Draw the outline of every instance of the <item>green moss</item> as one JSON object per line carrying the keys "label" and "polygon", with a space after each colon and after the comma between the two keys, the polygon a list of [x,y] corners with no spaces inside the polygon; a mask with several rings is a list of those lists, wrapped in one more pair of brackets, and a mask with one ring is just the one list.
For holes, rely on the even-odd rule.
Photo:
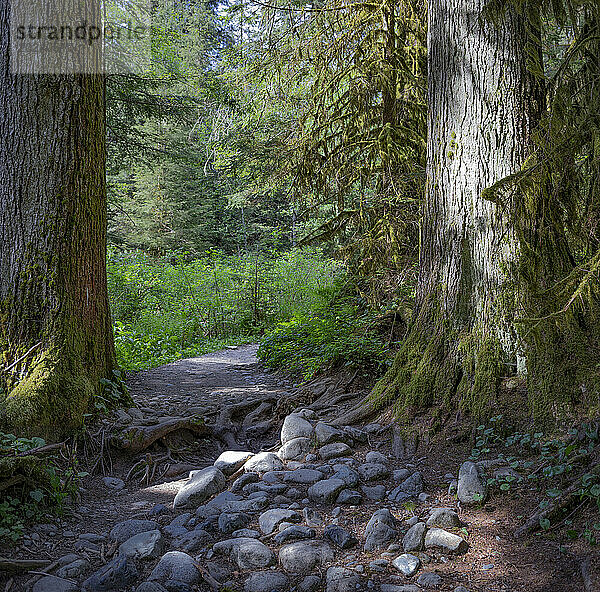
{"label": "green moss", "polygon": [[62,360],[59,352],[46,351],[37,357],[28,374],[11,389],[3,402],[2,422],[20,435],[35,435],[44,437],[49,440],[58,440],[82,426],[84,412],[88,410],[89,402],[99,387],[85,371],[82,363],[76,363],[72,360]]}
{"label": "green moss", "polygon": [[418,410],[431,409],[433,425],[440,427],[441,409],[460,409],[479,418],[490,416],[493,403],[498,394],[501,378],[505,373],[506,365],[500,342],[479,329],[459,333],[446,323],[441,323],[433,334],[413,328],[397,355],[391,368],[375,387],[368,401],[376,410],[393,403],[395,413],[400,421],[407,422]]}

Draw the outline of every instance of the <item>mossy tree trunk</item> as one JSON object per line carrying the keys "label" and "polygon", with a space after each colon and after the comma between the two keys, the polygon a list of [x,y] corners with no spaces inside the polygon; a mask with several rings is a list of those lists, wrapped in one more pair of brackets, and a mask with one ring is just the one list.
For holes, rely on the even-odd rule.
{"label": "mossy tree trunk", "polygon": [[106,264],[106,216],[104,76],[99,74],[15,74],[11,72],[9,53],[9,2],[0,0],[0,187],[0,375],[5,396],[2,406],[2,423],[20,433],[38,433],[57,439],[79,427],[102,377],[110,377],[114,362],[114,348],[107,293]]}
{"label": "mossy tree trunk", "polygon": [[486,402],[495,391],[500,377],[515,372],[521,355],[511,317],[519,308],[519,294],[512,281],[512,270],[518,258],[519,247],[515,232],[499,207],[482,197],[482,191],[497,181],[519,170],[526,157],[530,132],[539,114],[539,88],[526,66],[528,40],[523,19],[510,8],[496,26],[482,16],[487,0],[432,0],[428,7],[429,110],[428,123],[428,183],[422,221],[419,277],[412,328],[393,366],[376,387],[373,398],[377,405],[395,401],[400,409],[424,407],[440,403],[484,413]]}

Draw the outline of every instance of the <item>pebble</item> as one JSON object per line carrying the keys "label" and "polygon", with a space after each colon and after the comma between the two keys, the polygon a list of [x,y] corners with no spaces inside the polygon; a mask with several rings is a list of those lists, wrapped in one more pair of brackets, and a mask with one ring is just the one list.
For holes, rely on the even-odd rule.
{"label": "pebble", "polygon": [[397,538],[398,534],[397,527],[397,521],[388,509],[380,509],[373,514],[366,527],[365,532],[366,539],[364,546],[364,551],[371,551],[385,547]]}
{"label": "pebble", "polygon": [[108,476],[103,478],[103,482],[106,487],[113,490],[118,491],[125,489],[125,483],[122,479]]}
{"label": "pebble", "polygon": [[324,460],[328,460],[345,456],[352,453],[352,449],[346,444],[342,442],[335,442],[321,447],[318,451],[319,456]]}
{"label": "pebble", "polygon": [[285,571],[305,575],[311,574],[334,560],[334,554],[329,545],[316,541],[300,541],[283,546],[279,552],[279,560]]}
{"label": "pebble", "polygon": [[442,579],[439,575],[432,572],[425,572],[418,577],[417,582],[418,585],[424,588],[434,588],[438,587],[441,583]]}
{"label": "pebble", "polygon": [[170,551],[163,556],[152,571],[148,579],[151,581],[158,581],[162,583],[172,580],[177,580],[190,585],[198,583],[201,579],[201,575],[192,557],[184,552],[176,551]]}
{"label": "pebble", "polygon": [[404,554],[399,556],[392,561],[392,565],[405,576],[410,577],[414,575],[418,570],[420,566],[420,559],[412,554]]}
{"label": "pebble", "polygon": [[289,579],[285,574],[275,571],[264,571],[260,572],[253,572],[246,580],[244,586],[244,592],[286,592],[289,588]]}

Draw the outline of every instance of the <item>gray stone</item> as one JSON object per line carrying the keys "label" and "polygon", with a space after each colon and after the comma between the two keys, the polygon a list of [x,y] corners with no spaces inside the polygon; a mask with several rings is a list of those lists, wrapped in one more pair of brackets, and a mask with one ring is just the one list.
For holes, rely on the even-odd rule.
{"label": "gray stone", "polygon": [[460,527],[462,523],[457,513],[450,508],[437,508],[432,510],[430,516],[427,521],[427,526],[434,526],[442,528],[453,528]]}
{"label": "gray stone", "polygon": [[257,531],[252,529],[244,528],[239,530],[234,531],[231,535],[232,538],[238,538],[242,537],[251,538],[259,538],[261,534]]}
{"label": "gray stone", "polygon": [[260,481],[260,474],[253,472],[247,472],[235,480],[232,485],[230,489],[231,493],[241,492],[244,486],[251,483]]}
{"label": "gray stone", "polygon": [[159,530],[152,530],[135,535],[124,542],[119,546],[119,554],[135,560],[138,559],[149,559],[158,558],[162,553],[164,546],[162,536]]}
{"label": "gray stone", "polygon": [[343,480],[348,488],[357,487],[359,480],[359,474],[355,471],[346,465],[342,465],[339,469],[337,469],[331,477]]}
{"label": "gray stone", "polygon": [[469,592],[469,590],[465,587],[461,585],[455,587],[453,591],[454,592]]}
{"label": "gray stone", "polygon": [[148,531],[156,530],[160,527],[156,521],[144,520],[131,519],[117,523],[111,530],[109,534],[110,539],[119,543],[124,542],[133,536]]}
{"label": "gray stone", "polygon": [[163,586],[156,582],[144,582],[136,588],[136,592],[168,592]]}
{"label": "gray stone", "polygon": [[59,577],[49,576],[43,577],[34,584],[32,592],[79,592],[80,589],[78,585],[72,582]]}
{"label": "gray stone", "polygon": [[399,469],[392,472],[392,476],[394,480],[395,481],[400,483],[404,481],[411,475],[411,471],[407,469]]}
{"label": "gray stone", "polygon": [[348,443],[349,438],[348,435],[339,429],[319,421],[315,427],[315,434],[317,442],[320,446],[335,442],[341,442]]}
{"label": "gray stone", "polygon": [[[262,481],[271,484],[280,483],[282,478],[285,471],[269,471],[262,475]],[[293,463],[288,463],[291,464]]]}
{"label": "gray stone", "polygon": [[398,486],[390,492],[388,496],[388,500],[395,502],[400,503],[410,500],[414,497],[407,493],[402,490],[401,486]]}
{"label": "gray stone", "polygon": [[302,437],[309,438],[312,436],[314,429],[311,423],[304,418],[299,414],[294,413],[287,416],[284,420],[281,432],[281,440],[282,445],[295,438]]}
{"label": "gray stone", "polygon": [[341,549],[348,549],[353,547],[358,544],[358,540],[354,536],[341,526],[331,524],[326,526],[323,532],[323,538],[329,540],[337,547]]}
{"label": "gray stone", "polygon": [[327,570],[326,579],[326,592],[355,592],[360,586],[360,576],[354,571],[341,567],[331,567]]}
{"label": "gray stone", "polygon": [[295,573],[303,575],[307,575],[323,567],[334,559],[334,554],[329,545],[321,542],[313,541],[301,541],[286,545],[279,550],[279,559],[282,566],[287,572]]}
{"label": "gray stone", "polygon": [[168,592],[163,586],[156,582],[144,582],[136,588],[136,592]]}
{"label": "gray stone", "polygon": [[360,493],[354,490],[345,489],[341,491],[336,500],[336,503],[346,505],[358,505],[362,502],[362,497]]}
{"label": "gray stone", "polygon": [[278,546],[292,541],[312,539],[316,538],[316,531],[313,529],[303,525],[290,525],[282,530],[274,537],[274,541]]}
{"label": "gray stone", "polygon": [[386,584],[382,584],[380,588],[380,592],[421,592],[421,588],[419,586],[411,584],[404,585]]}
{"label": "gray stone", "polygon": [[309,499],[316,503],[322,503],[326,504],[333,503],[343,488],[347,487],[344,481],[340,479],[327,479],[318,482],[308,488],[308,495]]}
{"label": "gray stone", "polygon": [[250,522],[251,518],[248,514],[241,512],[224,512],[220,514],[218,521],[218,527],[220,531],[225,534],[230,534],[235,531],[245,527]]}
{"label": "gray stone", "polygon": [[416,496],[423,491],[424,487],[423,479],[421,473],[417,471],[400,484],[400,490],[412,496]]}
{"label": "gray stone", "polygon": [[197,551],[204,547],[207,543],[213,539],[213,536],[207,531],[201,528],[197,528],[193,530],[182,534],[176,537],[173,541],[173,547],[178,550],[188,553],[192,553]]}
{"label": "gray stone", "polygon": [[310,438],[300,437],[288,441],[280,448],[277,454],[281,460],[287,461],[292,460],[298,460],[303,458],[310,452],[312,445]]}
{"label": "gray stone", "polygon": [[163,528],[163,532],[170,536],[171,537],[178,537],[187,533],[188,529],[182,526],[171,526],[169,525]]}
{"label": "gray stone", "polygon": [[263,492],[268,495],[275,495],[283,493],[287,489],[287,485],[280,483],[275,483],[271,484],[259,482],[260,483],[254,483],[247,485],[243,488],[243,492],[247,495],[253,494],[259,492]]}
{"label": "gray stone", "polygon": [[420,559],[412,554],[402,554],[392,561],[392,565],[405,576],[410,577],[414,575],[418,570],[420,566]]}
{"label": "gray stone", "polygon": [[371,551],[383,548],[396,539],[398,535],[397,526],[397,521],[388,509],[380,509],[373,514],[366,527],[365,532],[365,538],[364,551]]}
{"label": "gray stone", "polygon": [[169,580],[178,580],[184,583],[191,585],[198,583],[201,579],[201,575],[192,557],[184,552],[176,551],[170,551],[163,556],[153,570],[148,578],[151,581],[165,582]]}
{"label": "gray stone", "polygon": [[314,469],[298,469],[294,471],[285,471],[283,474],[283,479],[284,483],[313,484],[323,479],[324,477],[323,473]]}
{"label": "gray stone", "polygon": [[426,525],[422,522],[418,522],[410,527],[404,536],[402,542],[402,546],[405,552],[419,551],[422,550],[424,544]]}
{"label": "gray stone", "polygon": [[309,527],[319,527],[323,525],[323,519],[320,513],[315,510],[311,508],[303,508],[303,516],[306,523]]}
{"label": "gray stone", "polygon": [[112,490],[119,491],[125,488],[125,484],[123,480],[118,478],[108,476],[103,478],[103,482],[105,486]]}
{"label": "gray stone", "polygon": [[463,553],[468,547],[468,545],[462,537],[439,528],[432,528],[427,531],[425,538],[425,548],[440,548],[449,553]]}
{"label": "gray stone", "polygon": [[224,474],[217,468],[213,466],[197,471],[192,471],[187,482],[182,486],[176,495],[173,504],[174,508],[197,506],[203,503],[214,495],[220,493],[227,486],[227,480]]}
{"label": "gray stone", "polygon": [[223,554],[236,563],[239,569],[246,570],[260,569],[265,568],[271,565],[275,562],[275,557],[269,548],[255,538],[238,537],[219,542],[213,545],[213,551],[218,554]]}
{"label": "gray stone", "polygon": [[185,526],[189,521],[192,516],[190,512],[186,512],[175,517],[169,524],[169,526],[174,527],[178,527]]}
{"label": "gray stone", "polygon": [[78,579],[86,572],[91,568],[90,562],[85,559],[76,559],[76,560],[61,567],[57,570],[55,575],[60,578],[73,579]]}
{"label": "gray stone", "polygon": [[419,576],[417,580],[417,584],[424,588],[434,588],[438,587],[441,583],[442,579],[439,575],[432,572],[425,572]]}
{"label": "gray stone", "polygon": [[220,470],[224,475],[228,476],[232,475],[241,468],[248,459],[252,457],[254,453],[246,451],[224,451],[217,459],[214,463],[214,466]]}
{"label": "gray stone", "polygon": [[70,553],[60,557],[57,561],[57,563],[58,567],[62,567],[66,565],[70,564],[80,559],[79,555],[72,553]]}
{"label": "gray stone", "polygon": [[371,451],[366,454],[365,460],[368,463],[386,464],[388,462],[388,458],[380,452],[376,451]]}
{"label": "gray stone", "polygon": [[380,572],[384,572],[386,571],[389,564],[389,561],[385,559],[376,559],[378,560],[374,560],[369,563],[369,568],[371,571]]}
{"label": "gray stone", "polygon": [[383,499],[385,496],[386,490],[384,485],[377,485],[375,486],[361,486],[361,490],[368,499],[375,501]]}
{"label": "gray stone", "polygon": [[265,473],[269,471],[279,470],[283,470],[283,464],[280,458],[275,453],[269,452],[263,452],[255,455],[248,460],[244,465],[244,470],[247,472]]}
{"label": "gray stone", "polygon": [[100,592],[119,591],[125,589],[133,584],[138,577],[138,572],[132,560],[123,555],[119,555],[103,566],[82,583],[82,587],[93,592]]}
{"label": "gray stone", "polygon": [[285,521],[295,523],[301,522],[302,516],[297,512],[293,510],[283,509],[271,509],[262,513],[259,518],[259,526],[262,532],[267,535],[272,533],[277,527],[280,522]]}
{"label": "gray stone", "polygon": [[248,577],[244,585],[244,592],[287,592],[289,588],[289,579],[285,574],[275,571],[263,571],[253,573]]}
{"label": "gray stone", "polygon": [[336,442],[321,447],[318,451],[320,457],[324,460],[328,460],[345,456],[345,455],[352,454],[352,449],[347,444],[340,442]]}
{"label": "gray stone", "polygon": [[361,478],[365,481],[374,481],[386,478],[390,475],[390,470],[386,465],[379,463],[364,463],[358,467],[358,472]]}
{"label": "gray stone", "polygon": [[486,500],[488,491],[487,484],[483,470],[474,463],[470,461],[466,461],[461,465],[458,478],[457,493],[458,499],[465,504],[473,504],[482,502]]}
{"label": "gray stone", "polygon": [[315,592],[320,587],[321,583],[321,577],[314,575],[308,575],[299,583],[298,589],[302,592]]}

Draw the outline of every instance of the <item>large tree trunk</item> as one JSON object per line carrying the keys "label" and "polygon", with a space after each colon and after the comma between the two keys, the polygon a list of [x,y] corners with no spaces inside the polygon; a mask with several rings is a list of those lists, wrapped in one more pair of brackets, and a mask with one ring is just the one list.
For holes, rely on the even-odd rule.
{"label": "large tree trunk", "polygon": [[520,355],[511,317],[519,307],[518,294],[511,284],[512,268],[517,261],[519,248],[515,234],[502,211],[493,203],[482,198],[482,191],[500,179],[519,170],[527,154],[529,134],[539,112],[537,84],[526,68],[527,38],[523,19],[510,9],[496,25],[481,16],[487,0],[433,0],[429,3],[428,44],[429,58],[428,184],[422,224],[419,279],[413,327],[393,366],[375,389],[375,400],[380,403],[395,400],[403,408],[450,401],[459,393],[459,404],[476,412],[482,412],[500,377],[516,370]]}
{"label": "large tree trunk", "polygon": [[100,74],[12,74],[9,61],[9,1],[0,0],[0,187],[0,376],[7,395],[2,405],[2,422],[23,433],[34,432],[57,438],[81,425],[83,416],[99,386],[99,379],[110,376],[114,363],[114,351],[107,293],[106,268],[106,213],[104,77]]}

